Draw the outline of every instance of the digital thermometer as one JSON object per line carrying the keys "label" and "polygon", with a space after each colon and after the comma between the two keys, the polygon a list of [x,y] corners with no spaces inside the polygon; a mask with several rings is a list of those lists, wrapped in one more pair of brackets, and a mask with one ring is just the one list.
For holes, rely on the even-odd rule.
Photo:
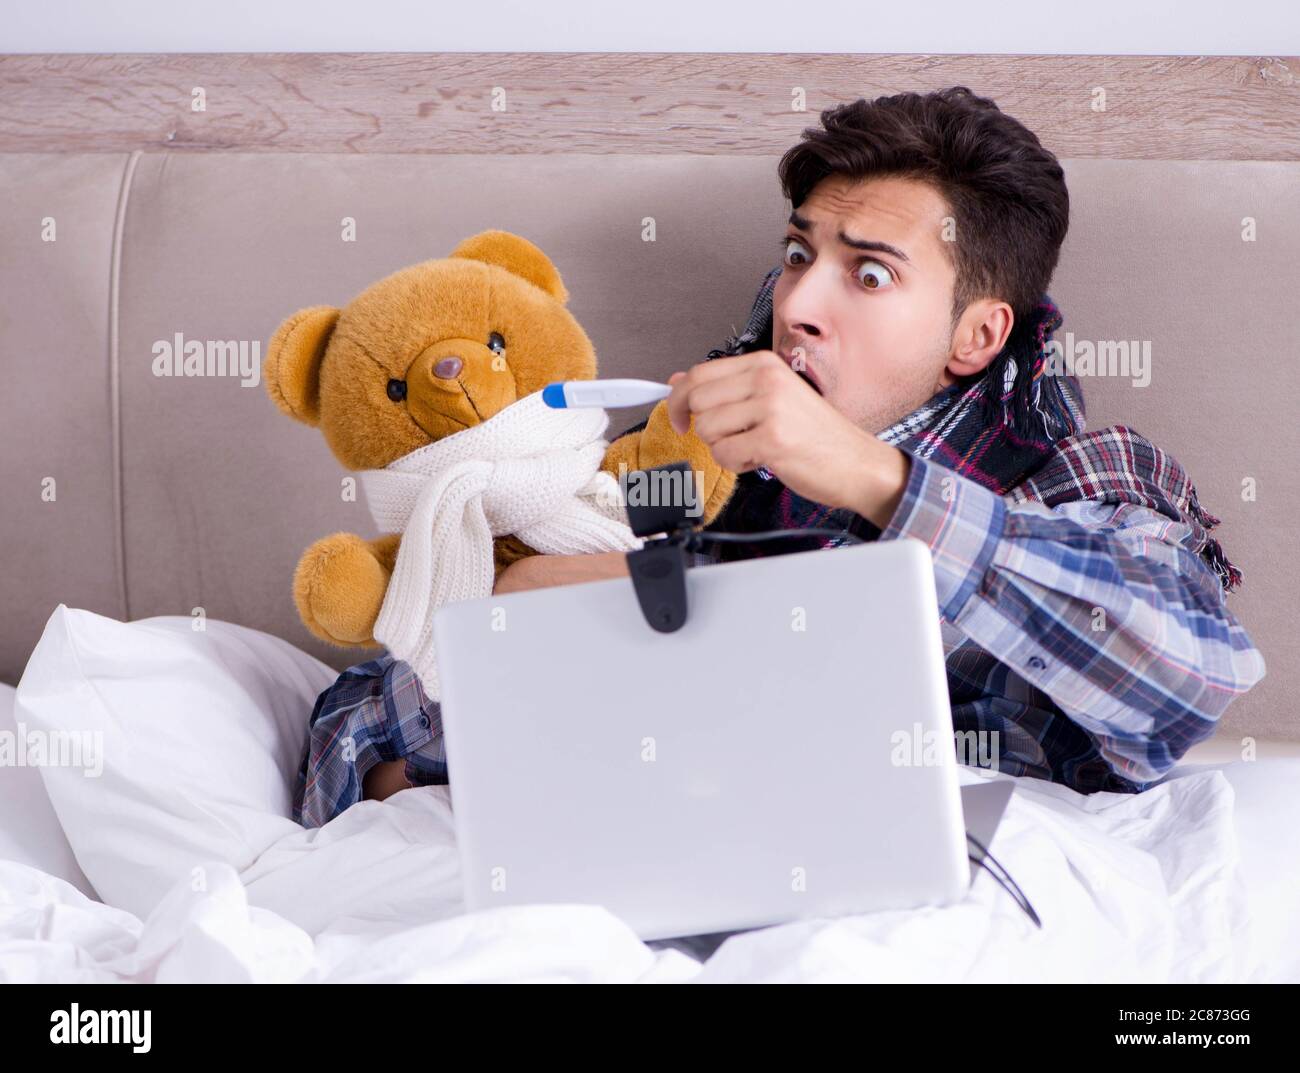
{"label": "digital thermometer", "polygon": [[543,401],[551,408],[567,408],[590,407],[610,408],[631,407],[655,402],[667,397],[673,389],[668,385],[641,379],[607,379],[554,382],[545,386],[542,391]]}

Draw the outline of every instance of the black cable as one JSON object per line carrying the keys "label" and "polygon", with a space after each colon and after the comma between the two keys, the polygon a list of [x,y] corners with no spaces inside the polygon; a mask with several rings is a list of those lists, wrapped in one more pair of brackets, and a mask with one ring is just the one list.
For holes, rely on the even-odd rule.
{"label": "black cable", "polygon": [[846,538],[852,543],[864,543],[861,537],[846,530],[839,530],[822,527],[810,527],[800,529],[796,528],[742,533],[695,531],[688,536],[688,545],[693,550],[699,550],[693,542],[753,542],[776,539],[822,536],[838,538]]}
{"label": "black cable", "polygon": [[[968,841],[974,844],[981,851],[982,859],[968,853],[969,859],[984,868],[993,878],[1016,902],[1019,907],[1027,914],[1037,927],[1042,928],[1042,923],[1032,905],[1004,867],[989,851],[982,843],[968,832],[966,836]],[[1000,870],[1001,876],[988,864],[989,860]]]}

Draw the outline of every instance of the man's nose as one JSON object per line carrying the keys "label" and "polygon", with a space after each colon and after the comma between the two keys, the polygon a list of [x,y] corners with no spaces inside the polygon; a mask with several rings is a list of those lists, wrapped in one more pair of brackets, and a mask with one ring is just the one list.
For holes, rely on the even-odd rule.
{"label": "man's nose", "polygon": [[786,295],[781,312],[789,330],[811,337],[819,337],[823,335],[828,322],[826,311],[826,288],[829,282],[821,279],[815,266],[805,272]]}

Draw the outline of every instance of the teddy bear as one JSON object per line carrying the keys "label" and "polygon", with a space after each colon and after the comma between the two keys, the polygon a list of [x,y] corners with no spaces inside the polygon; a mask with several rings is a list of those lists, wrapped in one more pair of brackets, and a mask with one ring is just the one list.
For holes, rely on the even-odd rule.
{"label": "teddy bear", "polygon": [[[536,245],[516,234],[492,229],[463,240],[448,256],[408,266],[372,284],[342,309],[324,305],[302,309],[285,319],[270,338],[262,373],[270,398],[284,414],[320,430],[335,458],[350,471],[380,471],[421,449],[477,428],[554,381],[593,379],[598,363],[591,340],[567,307],[569,295],[555,264]],[[318,540],[304,552],[293,575],[293,597],[302,622],[315,637],[337,646],[380,647],[375,634],[403,537],[400,532],[385,532],[373,539],[341,531]],[[692,427],[679,434],[668,421],[665,400],[656,404],[643,428],[599,445],[606,450],[599,469],[612,475],[685,460],[696,476],[703,525],[717,517],[734,490],[737,475],[720,467]],[[511,563],[537,552],[513,532],[492,537],[490,566],[495,578]]]}

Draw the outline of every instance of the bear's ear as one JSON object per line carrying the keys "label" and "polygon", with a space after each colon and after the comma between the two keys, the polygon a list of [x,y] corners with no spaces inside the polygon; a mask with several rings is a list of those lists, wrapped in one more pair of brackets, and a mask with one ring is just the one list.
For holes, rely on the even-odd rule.
{"label": "bear's ear", "polygon": [[315,306],[298,311],[283,322],[270,339],[263,369],[264,380],[270,397],[286,415],[315,427],[319,421],[319,395],[321,362],[340,315],[340,309],[328,306]]}
{"label": "bear's ear", "polygon": [[568,293],[554,264],[537,246],[522,237],[501,230],[489,230],[466,239],[453,250],[450,256],[476,260],[501,267],[535,285],[562,303],[567,303]]}

